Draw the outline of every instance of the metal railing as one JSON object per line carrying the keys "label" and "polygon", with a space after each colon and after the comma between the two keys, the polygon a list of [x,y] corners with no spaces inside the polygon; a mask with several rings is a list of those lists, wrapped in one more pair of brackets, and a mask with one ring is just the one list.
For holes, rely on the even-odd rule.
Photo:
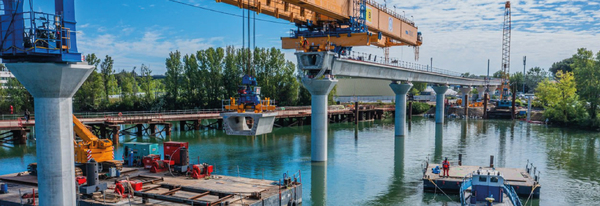
{"label": "metal railing", "polygon": [[368,53],[352,51],[350,55],[344,56],[339,56],[343,59],[348,59],[361,61],[374,63],[391,66],[401,67],[406,69],[436,73],[458,77],[462,77],[462,73],[442,69],[435,67],[430,67],[429,65],[425,65],[412,62],[403,61],[396,58],[390,58],[387,62],[383,56],[372,55]]}
{"label": "metal railing", "polygon": [[391,15],[405,22],[414,26],[415,25],[413,21],[408,19],[403,15],[398,14],[396,11],[386,7],[385,5],[380,4],[373,0],[366,0],[366,3],[383,11],[390,15]]}

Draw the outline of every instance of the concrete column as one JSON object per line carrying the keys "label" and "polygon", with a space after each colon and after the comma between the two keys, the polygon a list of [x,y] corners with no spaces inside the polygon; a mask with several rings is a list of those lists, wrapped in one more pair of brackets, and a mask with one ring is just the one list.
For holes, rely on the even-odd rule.
{"label": "concrete column", "polygon": [[532,96],[530,95],[526,96],[528,97],[528,105],[527,116],[527,120],[528,122],[531,121],[531,112]]}
{"label": "concrete column", "polygon": [[444,107],[445,93],[448,89],[449,87],[446,85],[440,86],[442,85],[438,86],[434,86],[432,87],[434,91],[435,93],[436,91],[436,110],[435,119],[436,123],[443,123],[444,121]]}
{"label": "concrete column", "polygon": [[395,136],[405,136],[406,111],[406,95],[411,88],[412,88],[413,84],[409,83],[404,84],[392,83],[389,85],[395,94]]}
{"label": "concrete column", "polygon": [[488,85],[489,94],[491,99],[491,96],[495,94],[495,92],[498,87],[499,86],[494,86],[490,85],[489,87]]}
{"label": "concrete column", "polygon": [[82,63],[75,64],[55,63],[9,63],[5,65],[33,96],[36,121],[36,147],[38,171],[39,202],[43,205],[76,205],[76,195],[74,177],[74,157],[73,138],[72,97],[92,71],[92,66]]}
{"label": "concrete column", "polygon": [[461,94],[462,92],[463,99],[462,106],[464,107],[468,106],[468,96],[472,90],[473,89],[469,86],[464,86],[460,88]]}
{"label": "concrete column", "polygon": [[479,99],[483,99],[486,88],[485,86],[477,86],[478,97]]}
{"label": "concrete column", "polygon": [[312,79],[305,76],[302,80],[303,84],[311,94],[311,158],[313,162],[327,161],[327,139],[328,117],[327,119],[328,111],[328,95],[338,81],[333,79],[326,78],[322,79]]}

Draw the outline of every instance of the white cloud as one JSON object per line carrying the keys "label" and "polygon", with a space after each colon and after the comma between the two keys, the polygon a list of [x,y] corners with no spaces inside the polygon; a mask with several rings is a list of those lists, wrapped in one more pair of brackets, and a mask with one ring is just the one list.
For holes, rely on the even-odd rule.
{"label": "white cloud", "polygon": [[142,64],[149,65],[156,75],[164,73],[164,61],[168,56],[169,52],[178,50],[183,54],[194,53],[199,50],[215,46],[214,42],[221,42],[223,39],[219,37],[204,39],[206,38],[165,38],[162,30],[150,29],[138,38],[127,38],[127,40],[121,36],[117,36],[113,34],[103,34],[91,37],[85,34],[78,36],[79,51],[85,54],[91,53],[95,53],[100,56],[109,55],[115,60],[115,68],[118,72],[122,69],[130,70],[134,66],[138,67]]}
{"label": "white cloud", "polygon": [[[401,14],[405,11],[408,18],[413,14],[415,22],[424,36],[424,43],[420,49],[420,64],[428,64],[433,56],[433,66],[461,72],[467,72],[481,74],[486,74],[487,59],[491,59],[490,73],[497,71],[500,67],[502,43],[502,29],[504,5],[504,1],[488,0],[467,1],[463,0],[434,0],[430,1],[412,0],[388,0],[387,5],[391,8],[396,4],[397,12]],[[590,1],[578,0],[517,0],[512,2],[512,17],[511,72],[522,71],[523,67],[522,57],[527,55],[527,68],[538,66],[548,69],[553,62],[559,61],[574,54],[577,48],[584,47],[597,51],[600,47],[600,29],[597,25],[600,20],[600,7]],[[391,57],[401,57],[405,60],[413,60],[413,48],[393,48],[390,52]],[[383,55],[382,49],[373,48],[357,48],[353,50],[360,51],[373,52],[379,55]],[[383,0],[377,1],[383,4]]]}

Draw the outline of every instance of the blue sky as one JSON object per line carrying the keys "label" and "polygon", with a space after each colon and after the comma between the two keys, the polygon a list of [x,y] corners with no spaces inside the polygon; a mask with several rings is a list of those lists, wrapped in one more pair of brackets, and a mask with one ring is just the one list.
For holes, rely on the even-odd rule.
{"label": "blue sky", "polygon": [[[212,12],[164,0],[76,0],[76,14],[79,36],[78,43],[80,51],[85,54],[92,53],[114,56],[116,70],[130,70],[143,64],[149,65],[154,74],[164,74],[164,61],[170,51],[179,50],[183,53],[192,53],[201,49],[231,45],[242,46],[242,18]],[[432,57],[434,66],[459,72],[486,74],[487,58],[491,61],[490,74],[500,69],[504,1],[490,0],[387,0],[388,7],[396,6],[399,13],[406,12],[406,16],[413,19],[424,36],[424,43],[421,47],[419,63],[429,64]],[[596,52],[600,49],[600,0],[520,0],[512,1],[513,9],[513,25],[511,55],[511,72],[523,70],[523,56],[527,56],[527,67],[538,66],[548,69],[552,63],[573,55],[578,47],[585,47]],[[257,18],[278,22],[278,23],[256,21],[256,46],[261,47],[280,47],[280,37],[289,35],[289,30],[295,27],[288,22],[264,15],[257,15]],[[228,13],[241,14],[242,10],[234,6],[209,0],[179,0],[187,3]],[[413,48],[391,48],[390,56],[414,62]],[[53,11],[52,0],[38,0],[34,2],[34,10]],[[384,50],[374,47],[355,47],[354,50],[382,55]],[[285,50],[287,59],[295,61],[294,50]]]}

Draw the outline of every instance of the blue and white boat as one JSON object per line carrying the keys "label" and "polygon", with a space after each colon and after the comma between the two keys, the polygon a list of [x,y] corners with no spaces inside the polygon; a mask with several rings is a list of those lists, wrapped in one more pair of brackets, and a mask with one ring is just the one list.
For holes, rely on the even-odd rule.
{"label": "blue and white boat", "polygon": [[509,185],[506,185],[504,177],[497,171],[493,169],[483,169],[479,168],[479,169],[467,175],[460,188],[460,197],[462,206],[522,206],[521,202],[513,188]]}

